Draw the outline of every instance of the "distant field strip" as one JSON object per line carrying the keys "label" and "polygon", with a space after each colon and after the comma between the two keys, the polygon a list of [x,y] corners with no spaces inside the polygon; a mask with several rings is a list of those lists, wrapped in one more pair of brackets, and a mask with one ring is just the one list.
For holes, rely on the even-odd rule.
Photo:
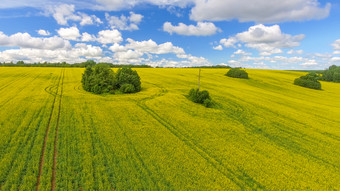
{"label": "distant field strip", "polygon": [[293,84],[294,79],[304,74],[303,72],[264,70],[247,70],[250,80],[230,78],[224,75],[229,69],[201,69],[201,89],[209,91],[215,103],[212,109],[189,101],[186,96],[191,88],[197,87],[198,69],[176,69],[144,68],[136,69],[142,80],[142,91],[135,94],[97,95],[84,91],[80,82],[84,68],[19,68],[0,67],[0,190],[174,190],[340,190],[340,98],[340,84],[323,82],[321,91],[304,88]]}

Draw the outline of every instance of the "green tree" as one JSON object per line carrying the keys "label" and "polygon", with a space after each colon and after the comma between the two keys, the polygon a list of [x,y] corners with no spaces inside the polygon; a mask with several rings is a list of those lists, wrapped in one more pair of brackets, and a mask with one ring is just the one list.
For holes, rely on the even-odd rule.
{"label": "green tree", "polygon": [[96,65],[96,62],[92,60],[87,60],[87,61],[83,63],[84,67],[88,67],[88,66],[92,67]]}
{"label": "green tree", "polygon": [[89,65],[86,68],[84,73],[83,73],[81,82],[84,90],[97,94],[108,93],[115,93],[115,90],[118,90],[123,93],[132,93],[137,92],[141,90],[141,85],[140,78],[136,71],[134,71],[130,68],[125,68],[119,69],[116,75],[111,69],[108,64],[104,63],[100,63],[93,66]]}
{"label": "green tree", "polygon": [[248,73],[245,71],[238,68],[233,68],[229,70],[226,74],[226,76],[232,77],[235,78],[241,78],[248,79]]}
{"label": "green tree", "polygon": [[[141,83],[140,78],[137,72],[138,71],[133,70],[129,67],[125,67],[118,69],[118,70],[115,77],[116,81],[116,88],[119,89],[124,86],[125,87],[121,90],[125,90],[127,86],[124,84],[130,84],[134,87],[134,91],[132,92],[124,92],[127,93],[139,92],[141,89]],[[129,91],[133,90],[132,89],[130,85],[129,87]]]}
{"label": "green tree", "polygon": [[19,61],[15,64],[20,65],[24,65],[25,64],[24,61]]}
{"label": "green tree", "polygon": [[333,82],[340,82],[339,77],[340,79],[339,75],[340,71],[340,66],[333,65],[331,66],[327,69],[324,71],[323,72],[323,76],[322,74],[321,80]]}
{"label": "green tree", "polygon": [[84,73],[82,77],[82,83],[84,90],[92,92],[96,94],[109,93],[113,93],[115,85],[115,81],[114,72],[107,66],[109,65],[102,64],[98,64],[93,67],[89,66],[86,68]]}
{"label": "green tree", "polygon": [[339,83],[340,81],[340,71],[335,71],[333,74],[333,82],[335,82]]}

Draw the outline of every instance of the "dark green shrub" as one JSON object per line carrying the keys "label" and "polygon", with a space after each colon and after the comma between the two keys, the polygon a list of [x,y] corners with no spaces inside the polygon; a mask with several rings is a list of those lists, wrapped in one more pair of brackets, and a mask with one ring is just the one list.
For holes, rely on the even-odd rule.
{"label": "dark green shrub", "polygon": [[201,91],[197,90],[199,89],[191,89],[189,92],[188,98],[192,101],[196,103],[198,103],[202,104],[207,107],[211,107],[212,106],[212,102],[208,91],[205,90]]}
{"label": "dark green shrub", "polygon": [[229,70],[226,74],[226,76],[232,77],[235,78],[241,78],[248,79],[248,73],[245,71],[238,68],[233,68]]}
{"label": "dark green shrub", "polygon": [[135,88],[135,86],[131,84],[124,84],[120,87],[120,91],[123,93],[132,93],[136,91]]}
{"label": "dark green shrub", "polygon": [[130,68],[125,67],[118,70],[116,74],[116,88],[119,89],[125,84],[130,84],[134,86],[134,91],[128,93],[139,92],[141,89],[141,83],[139,75],[138,76],[137,71],[133,70]]}
{"label": "dark green shrub", "polygon": [[310,88],[313,89],[321,90],[321,83],[318,81],[319,77],[317,74],[313,73],[309,73],[309,74],[300,77],[294,80],[294,84],[297,85],[304,87]]}
{"label": "dark green shrub", "polygon": [[207,107],[212,107],[213,103],[211,99],[205,99],[203,103],[204,106]]}

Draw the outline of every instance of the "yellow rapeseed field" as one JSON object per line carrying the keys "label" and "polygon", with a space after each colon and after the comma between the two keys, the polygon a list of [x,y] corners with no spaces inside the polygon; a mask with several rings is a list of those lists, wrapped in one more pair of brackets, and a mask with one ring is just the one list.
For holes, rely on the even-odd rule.
{"label": "yellow rapeseed field", "polygon": [[340,190],[340,83],[322,82],[322,90],[315,90],[293,85],[294,79],[306,73],[301,72],[270,70],[247,70],[250,79],[237,79],[224,76],[228,69],[201,69],[201,90],[208,90],[215,103],[213,108],[206,108],[187,99],[186,96],[190,89],[197,87],[198,69],[154,69],[146,68],[136,69],[142,80],[142,91],[135,94],[105,95],[95,95],[82,90],[81,78],[84,68],[38,68],[0,67],[0,190],[248,190]]}

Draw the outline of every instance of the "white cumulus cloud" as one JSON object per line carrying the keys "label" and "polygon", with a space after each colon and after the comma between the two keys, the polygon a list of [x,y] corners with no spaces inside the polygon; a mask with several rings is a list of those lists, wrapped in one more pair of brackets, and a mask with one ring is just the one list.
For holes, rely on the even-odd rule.
{"label": "white cumulus cloud", "polygon": [[335,40],[332,45],[334,50],[340,50],[340,39],[336,40]]}
{"label": "white cumulus cloud", "polygon": [[157,43],[150,39],[147,41],[134,41],[134,40],[129,38],[129,39],[126,40],[130,43],[124,46],[128,49],[132,49],[140,51],[138,52],[157,54],[162,54],[173,53],[177,55],[180,55],[185,53],[185,52],[182,48],[175,46],[170,42],[168,42],[161,44],[158,45]]}
{"label": "white cumulus cloud", "polygon": [[221,43],[224,47],[228,48],[231,47],[235,47],[233,48],[237,47],[235,45],[238,41],[235,37],[231,37],[227,39],[225,38],[220,40],[220,45]]}
{"label": "white cumulus cloud", "polygon": [[55,36],[47,38],[42,38],[32,37],[30,34],[26,33],[17,33],[10,36],[5,35],[4,33],[0,31],[0,46],[11,47],[29,48],[42,49],[46,49],[50,50],[57,49],[66,49],[71,47],[71,46],[70,42],[59,37]]}
{"label": "white cumulus cloud", "polygon": [[302,50],[292,50],[294,49],[287,51],[287,54],[303,54],[304,51]]}
{"label": "white cumulus cloud", "polygon": [[212,48],[215,50],[223,50],[223,49],[222,45],[219,45]]}
{"label": "white cumulus cloud", "polygon": [[233,53],[233,54],[238,55],[251,55],[251,53],[249,53],[243,50],[239,49],[238,50]]}
{"label": "white cumulus cloud", "polygon": [[103,30],[98,33],[97,41],[103,44],[110,44],[119,43],[123,41],[122,35],[121,34],[118,30],[114,29],[112,30]]}
{"label": "white cumulus cloud", "polygon": [[304,66],[313,66],[318,65],[317,61],[315,60],[307,60],[307,61],[299,65]]}
{"label": "white cumulus cloud", "polygon": [[317,0],[269,0],[241,0],[243,1],[235,0],[195,0],[195,6],[192,8],[190,18],[196,21],[219,21],[236,19],[242,22],[249,22],[253,21],[259,23],[273,23],[289,21],[301,21],[315,19],[321,19],[328,16],[332,5],[328,2],[323,8]]}
{"label": "white cumulus cloud", "polygon": [[86,32],[84,32],[83,34],[82,32],[81,41],[86,42],[95,41],[96,39],[95,35],[90,34]]}
{"label": "white cumulus cloud", "polygon": [[37,31],[38,34],[44,36],[49,36],[50,34],[50,32],[46,30],[41,29]]}
{"label": "white cumulus cloud", "polygon": [[332,57],[331,60],[331,62],[335,62],[340,63],[340,57]]}
{"label": "white cumulus cloud", "polygon": [[79,29],[77,27],[73,26],[74,27],[66,28],[60,28],[57,32],[59,35],[61,37],[68,40],[76,40],[81,36],[79,32]]}
{"label": "white cumulus cloud", "polygon": [[183,23],[180,23],[176,26],[173,25],[169,22],[165,22],[163,25],[163,30],[171,34],[175,33],[180,35],[191,36],[208,36],[216,34],[216,33],[221,30],[215,26],[214,23],[208,22],[198,22],[196,26],[192,25],[187,25]]}
{"label": "white cumulus cloud", "polygon": [[248,28],[248,31],[243,32],[239,33],[234,36],[230,37],[227,39],[221,39],[219,43],[226,47],[234,47],[235,49],[235,44],[239,42],[245,44],[245,46],[251,48],[255,49],[259,51],[261,55],[270,55],[284,52],[280,48],[291,48],[299,46],[301,41],[304,39],[305,35],[303,34],[293,36],[288,34],[282,33],[279,25],[267,26],[260,24]]}
{"label": "white cumulus cloud", "polygon": [[97,24],[101,24],[102,22],[99,18],[94,15],[89,16],[85,13],[79,12],[75,12],[75,5],[71,4],[60,4],[62,5],[53,6],[49,6],[47,9],[47,13],[48,15],[52,15],[59,25],[68,25],[68,21],[75,21],[80,22],[80,25],[91,25],[97,23]]}
{"label": "white cumulus cloud", "polygon": [[[127,44],[123,45],[116,43],[108,48],[114,53],[113,57],[115,62],[122,64],[142,64],[140,63],[148,64],[153,66],[174,67],[192,66],[205,65],[211,65],[211,63],[206,59],[202,57],[198,57],[187,54],[185,52],[181,47],[175,46],[170,42],[166,42],[161,44],[157,44],[156,42],[151,39],[144,41],[136,41],[129,38],[125,41],[129,42]],[[158,59],[158,55],[164,55],[166,54],[172,54],[177,56],[177,60],[169,60],[164,58],[160,60],[155,60],[154,58]]]}
{"label": "white cumulus cloud", "polygon": [[50,49],[52,50],[44,49],[29,48],[11,49],[0,52],[0,62],[12,62],[10,61],[16,62],[20,60],[23,60],[28,63],[46,62],[63,62],[72,63],[83,62],[89,59],[99,60],[103,57],[103,52],[101,48],[96,46],[88,45],[81,43],[71,48],[67,49]]}
{"label": "white cumulus cloud", "polygon": [[113,11],[118,11],[124,9],[130,9],[138,5],[143,4],[150,4],[160,6],[162,7],[167,6],[175,6],[183,8],[194,2],[196,0],[95,0],[98,4],[94,7],[95,9]]}
{"label": "white cumulus cloud", "polygon": [[119,17],[115,16],[111,16],[107,13],[105,13],[105,17],[107,21],[112,29],[126,30],[130,30],[130,31],[139,29],[138,25],[139,25],[143,18],[143,15],[139,14],[135,14],[134,12],[130,12],[130,16],[126,16],[122,15]]}

